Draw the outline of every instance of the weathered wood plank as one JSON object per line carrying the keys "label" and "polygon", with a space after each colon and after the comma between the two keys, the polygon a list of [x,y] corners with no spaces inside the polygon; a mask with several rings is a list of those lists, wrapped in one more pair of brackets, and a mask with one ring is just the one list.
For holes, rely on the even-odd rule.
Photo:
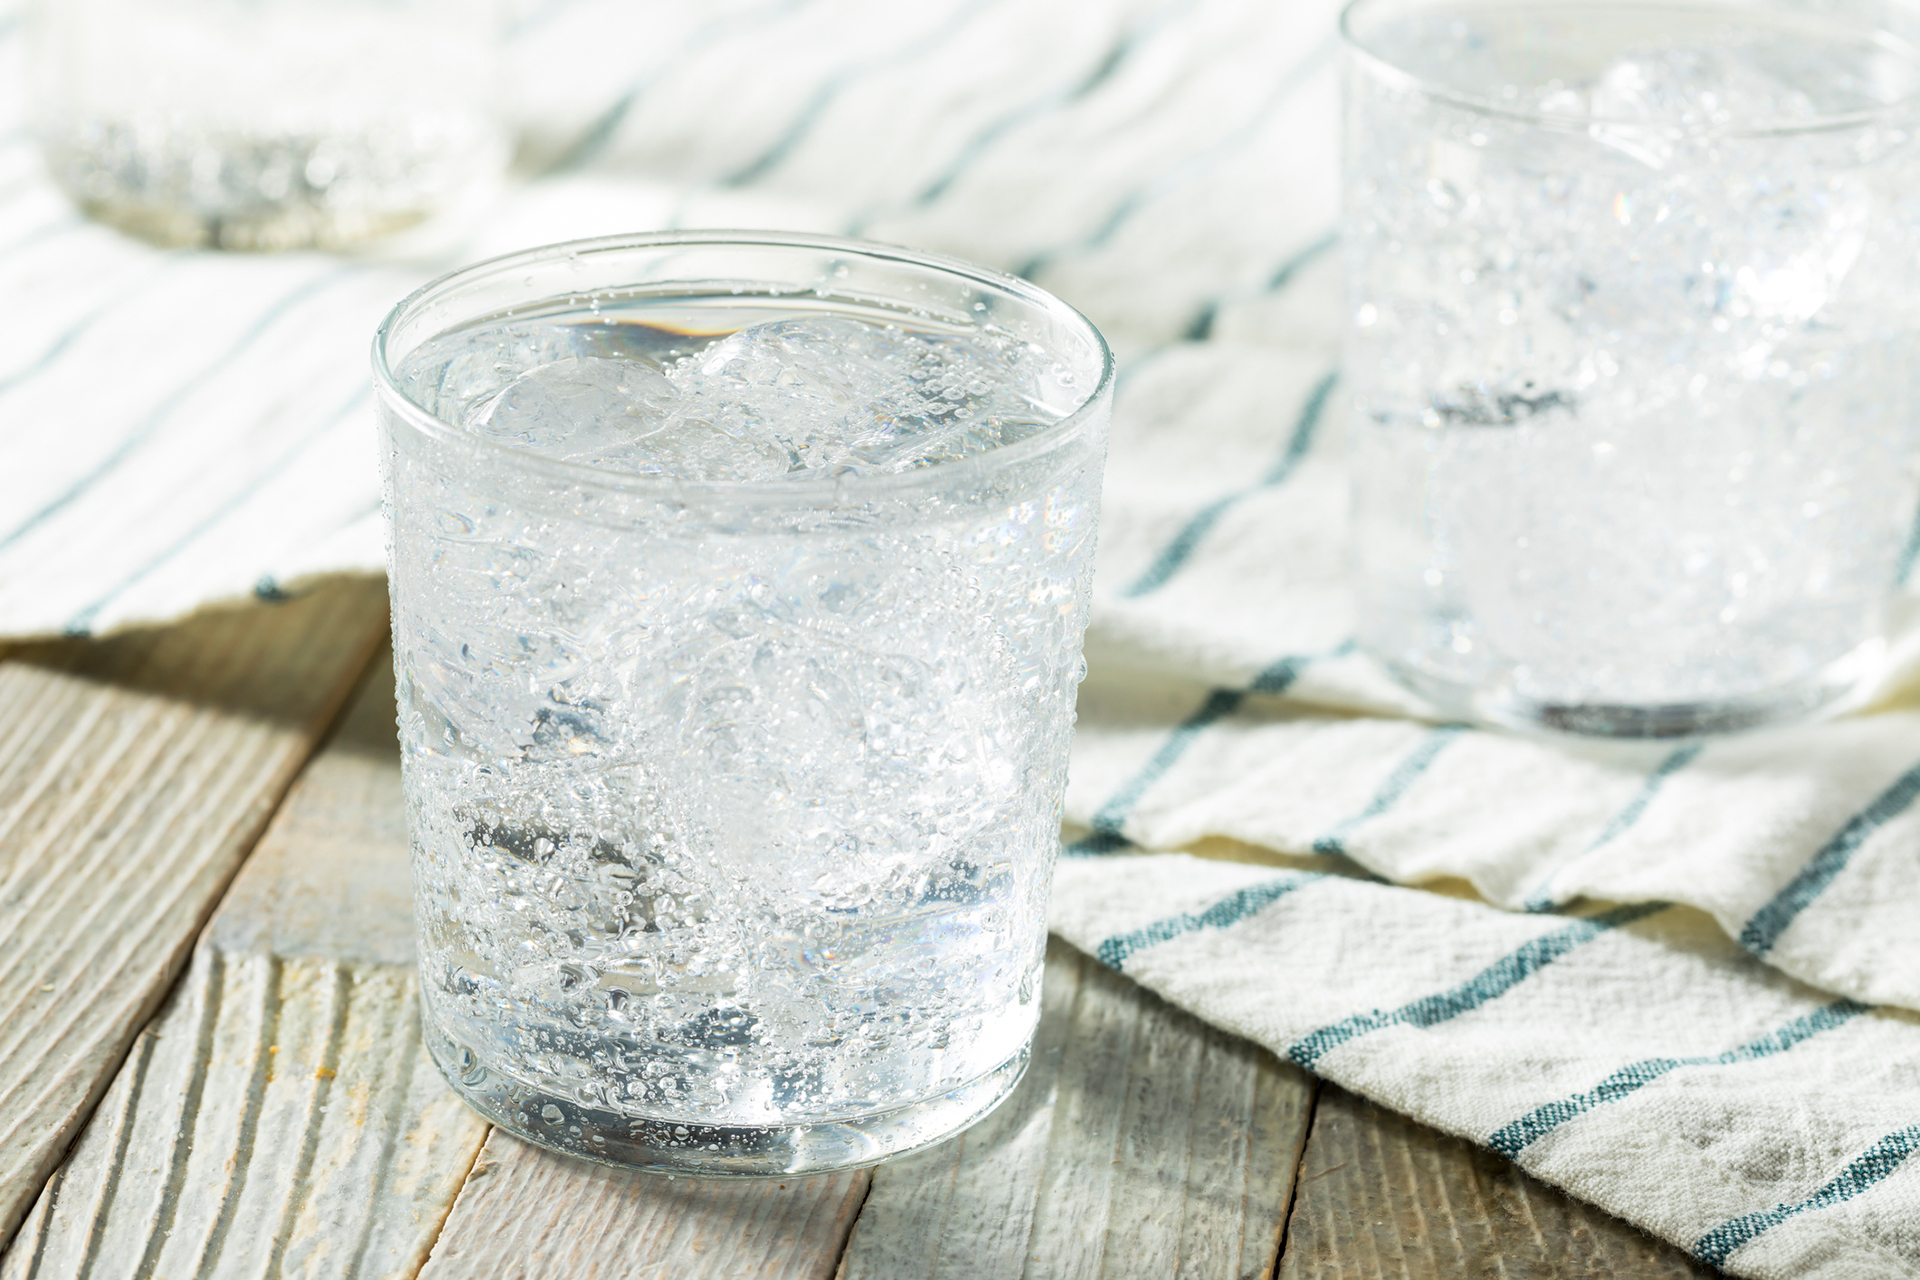
{"label": "weathered wood plank", "polygon": [[303,772],[203,935],[186,980],[137,1042],[95,1116],[0,1264],[0,1280],[144,1277],[413,1277],[421,1265],[488,1128],[448,1090],[420,1045],[404,818],[395,741],[391,665],[381,658],[333,741]]}
{"label": "weathered wood plank", "polygon": [[1206,1026],[1058,942],[1049,953],[1046,997],[1034,1064],[1013,1099],[974,1130],[928,1153],[880,1168],[849,1244],[841,1280],[902,1277],[1262,1277],[1270,1275],[1305,1129],[1313,1083],[1253,1045]]}
{"label": "weathered wood plank", "polygon": [[[1052,949],[1034,1068],[1008,1104],[960,1139],[869,1174],[733,1184],[636,1176],[560,1158],[494,1133],[454,1099],[420,1048],[390,677],[384,660],[337,736],[301,777],[200,940],[188,978],[132,1048],[97,1113],[0,1263],[0,1280],[171,1276],[414,1276],[432,1248],[424,1277],[754,1276],[862,1277],[1269,1275],[1297,1164],[1301,1172],[1283,1276],[1710,1276],[1674,1250],[1529,1178],[1505,1161],[1328,1088],[1314,1112],[1312,1082],[1245,1043],[1201,1025],[1063,946]],[[277,797],[379,625],[377,592],[198,622],[180,630],[95,645],[33,646],[0,666],[0,926],[44,949],[0,955],[14,977],[0,1001],[58,1031],[92,1023],[61,999],[65,977],[108,1019],[139,1004],[100,1002],[105,973],[163,985],[185,913],[212,897]],[[45,1040],[0,1023],[0,1124],[11,1088],[53,1079],[15,1071]],[[246,625],[271,619],[299,624],[250,642]]]}
{"label": "weathered wood plank", "polygon": [[656,1276],[681,1280],[820,1280],[831,1276],[869,1185],[866,1170],[795,1179],[727,1181],[637,1174],[556,1155],[494,1130],[465,1184],[420,1280],[619,1280]]}
{"label": "weathered wood plank", "polygon": [[875,1168],[873,1185],[849,1243],[837,1280],[894,1280],[1015,1276],[1021,1274],[1055,1114],[1058,1080],[1080,978],[1080,954],[1064,944],[1050,940],[1040,1021],[1028,1072],[1009,1099],[969,1131],[926,1152]]}
{"label": "weathered wood plank", "polygon": [[207,915],[366,663],[384,631],[385,593],[378,582],[358,579],[275,608],[204,614],[176,627],[122,635],[105,641],[22,645],[0,663],[0,935],[9,941],[0,958],[0,1242],[11,1237],[180,969]]}
{"label": "weathered wood plank", "polygon": [[1529,1176],[1510,1161],[1473,1144],[1439,1133],[1331,1085],[1324,1085],[1315,1112],[1281,1264],[1281,1280],[1411,1280],[1501,1277],[1510,1280],[1674,1280],[1720,1274],[1670,1246]]}

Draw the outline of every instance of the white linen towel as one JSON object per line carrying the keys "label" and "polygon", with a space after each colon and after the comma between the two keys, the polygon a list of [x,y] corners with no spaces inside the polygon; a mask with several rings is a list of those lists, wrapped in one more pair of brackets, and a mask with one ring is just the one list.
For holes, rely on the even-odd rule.
{"label": "white linen towel", "polygon": [[701,225],[844,232],[957,253],[1028,275],[1089,312],[1123,358],[1096,594],[1053,920],[1059,934],[1174,1002],[1384,1104],[1508,1154],[1530,1170],[1741,1276],[1846,1279],[1920,1274],[1920,945],[1920,713],[1904,695],[1912,660],[1895,663],[1870,714],[1681,747],[1544,741],[1442,723],[1352,651],[1345,568],[1335,209],[1337,52],[1328,0],[1273,9],[1250,0],[736,0],[700,5],[560,0],[523,9],[512,38],[522,150],[515,183],[458,234],[341,257],[162,253],[82,221],[42,174],[22,121],[19,12],[0,5],[0,450],[0,636],[99,633],[249,596],[272,600],[321,573],[379,571],[383,558],[364,351],[381,312],[431,274],[486,254],[583,235]]}

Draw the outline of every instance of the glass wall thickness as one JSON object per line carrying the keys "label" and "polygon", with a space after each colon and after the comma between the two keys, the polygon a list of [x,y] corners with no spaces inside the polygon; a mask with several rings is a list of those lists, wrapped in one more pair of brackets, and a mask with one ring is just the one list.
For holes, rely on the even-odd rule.
{"label": "glass wall thickness", "polygon": [[1884,614],[1916,503],[1911,381],[1920,324],[1914,93],[1920,82],[1911,13],[1893,6],[1359,0],[1347,10],[1345,246],[1350,312],[1347,370],[1354,402],[1354,521],[1362,643],[1416,689],[1455,715],[1608,734],[1681,735],[1802,716],[1841,699],[1876,665]]}
{"label": "glass wall thickness", "polygon": [[[447,1076],[474,1107],[534,1142],[609,1162],[669,1171],[775,1175],[865,1163],[945,1137],[992,1108],[1019,1079],[1038,1012],[1046,913],[1086,612],[1110,392],[1106,347],[1085,320],[1025,283],[952,261],[818,238],[702,236],[588,241],[480,265],[428,287],[396,309],[375,345],[388,497],[399,710],[420,935],[425,1038]],[[1086,391],[1072,415],[1017,443],[902,473],[741,483],[684,481],[600,470],[508,449],[425,412],[394,377],[411,350],[471,321],[513,310],[645,317],[657,306],[697,345],[766,314],[836,315],[1001,331],[1044,348]]]}

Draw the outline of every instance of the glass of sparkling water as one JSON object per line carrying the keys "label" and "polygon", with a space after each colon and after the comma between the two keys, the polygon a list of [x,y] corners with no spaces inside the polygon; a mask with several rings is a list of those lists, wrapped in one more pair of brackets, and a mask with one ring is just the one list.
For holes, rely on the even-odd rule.
{"label": "glass of sparkling water", "polygon": [[1353,489],[1361,643],[1444,711],[1503,723],[1626,736],[1688,735],[1800,717],[1839,702],[1876,668],[1888,595],[1909,558],[1917,492],[1912,380],[1920,352],[1920,145],[1915,135],[1920,62],[1912,9],[1838,3],[1605,3],[1600,0],[1358,0],[1347,9],[1345,245],[1351,311],[1347,367],[1354,404]]}
{"label": "glass of sparkling water", "polygon": [[1108,349],[1085,318],[1026,282],[955,260],[848,240],[766,233],[688,233],[579,242],[517,254],[454,273],[401,302],[379,331],[374,354],[386,473],[399,712],[420,937],[424,1037],[447,1077],[478,1111],[534,1143],[617,1164],[706,1174],[787,1174],[867,1163],[950,1136],[1000,1102],[1023,1072],[1040,1004],[1045,922],[1088,598],[1111,389]]}
{"label": "glass of sparkling water", "polygon": [[52,175],[91,216],[159,244],[250,250],[339,248],[410,226],[480,191],[497,178],[508,148],[493,105],[499,94],[497,4],[487,0],[32,0],[28,12],[32,122]]}

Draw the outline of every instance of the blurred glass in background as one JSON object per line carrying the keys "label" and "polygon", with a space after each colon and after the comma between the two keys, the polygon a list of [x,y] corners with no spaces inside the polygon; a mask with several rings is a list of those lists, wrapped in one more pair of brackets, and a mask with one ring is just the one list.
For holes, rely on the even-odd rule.
{"label": "blurred glass in background", "polygon": [[343,247],[416,224],[498,180],[508,148],[492,104],[499,97],[499,16],[495,5],[469,0],[36,0],[28,12],[30,115],[52,174],[89,215],[160,244],[250,250]]}

